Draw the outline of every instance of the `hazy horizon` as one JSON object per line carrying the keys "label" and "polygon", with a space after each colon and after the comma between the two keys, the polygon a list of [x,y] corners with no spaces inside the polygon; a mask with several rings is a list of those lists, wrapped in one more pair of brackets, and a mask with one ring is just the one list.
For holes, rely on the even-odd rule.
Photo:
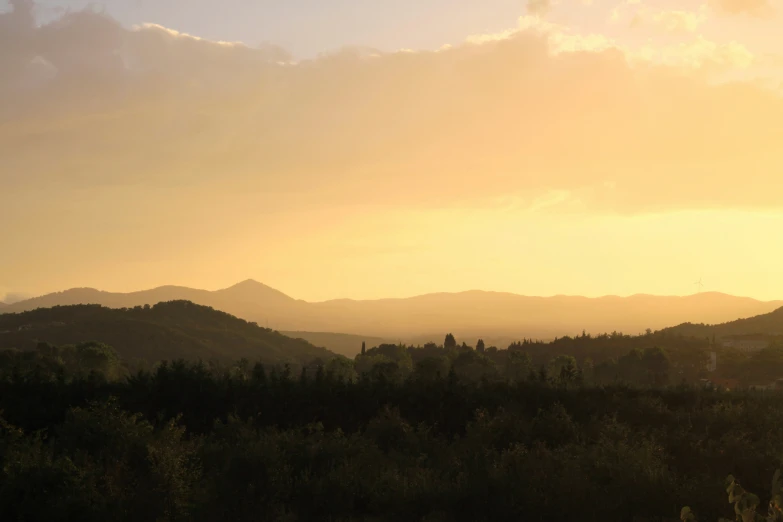
{"label": "hazy horizon", "polygon": [[735,295],[711,290],[694,291],[693,293],[677,295],[673,294],[633,293],[624,295],[612,294],[587,295],[575,294],[562,294],[536,295],[498,290],[489,290],[478,288],[470,288],[461,290],[428,292],[429,293],[393,296],[367,299],[356,299],[351,297],[337,296],[317,301],[311,301],[289,293],[283,289],[277,288],[252,278],[248,278],[226,286],[207,288],[193,287],[185,285],[167,284],[154,287],[147,287],[124,291],[119,291],[91,286],[81,286],[59,289],[34,295],[18,293],[7,295],[4,299],[0,297],[0,302],[9,305],[53,294],[75,290],[92,290],[115,294],[127,294],[140,293],[163,288],[179,288],[215,292],[229,289],[249,283],[257,283],[277,291],[293,299],[315,304],[324,302],[345,300],[364,301],[373,301],[393,299],[402,300],[428,296],[445,294],[452,295],[474,293],[505,294],[523,297],[528,297],[548,299],[555,298],[579,298],[592,299],[615,298],[625,299],[639,297],[677,298],[695,297],[701,295],[708,296],[722,295],[731,297],[751,299],[763,302],[783,301],[783,299],[760,299],[750,296]]}
{"label": "hazy horizon", "polygon": [[352,0],[269,2],[234,0],[219,9],[210,1],[104,2],[100,15],[76,0],[13,0],[0,10],[0,172],[0,302],[83,286],[121,293],[167,285],[218,289],[250,277],[310,303],[339,298],[380,299],[476,289],[534,296],[692,295],[702,278],[705,290],[769,301],[782,297],[783,163],[783,17],[781,0],[582,0],[378,2],[369,4]]}

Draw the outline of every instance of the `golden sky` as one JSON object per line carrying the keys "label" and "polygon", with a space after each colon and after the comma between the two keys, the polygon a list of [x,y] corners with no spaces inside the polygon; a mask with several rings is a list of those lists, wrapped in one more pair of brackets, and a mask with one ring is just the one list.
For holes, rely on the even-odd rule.
{"label": "golden sky", "polygon": [[[532,0],[518,17],[490,31],[461,22],[461,38],[422,48],[429,30],[440,35],[437,18],[401,29],[374,43],[348,31],[342,46],[306,56],[310,48],[335,36],[314,32],[291,53],[278,46],[235,43],[226,20],[221,42],[177,32],[153,20],[134,26],[119,14],[74,10],[41,21],[42,2],[30,13],[29,2],[18,0],[0,19],[0,121],[0,294],[38,294],[81,285],[122,292],[172,283],[214,290],[251,277],[300,299],[401,297],[429,292],[486,289],[533,295],[690,294],[701,277],[706,289],[766,299],[783,298],[783,37],[783,3],[770,0],[658,1]],[[443,11],[451,31],[458,27]]]}

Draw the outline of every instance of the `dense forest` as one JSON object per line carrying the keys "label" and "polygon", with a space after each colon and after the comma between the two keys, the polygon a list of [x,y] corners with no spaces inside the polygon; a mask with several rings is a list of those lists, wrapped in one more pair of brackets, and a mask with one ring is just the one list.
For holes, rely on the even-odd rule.
{"label": "dense forest", "polygon": [[[783,394],[749,389],[754,383],[777,379],[783,369],[783,348],[775,345],[751,354],[721,348],[711,339],[658,331],[630,337],[618,333],[560,338],[548,343],[523,339],[503,348],[461,343],[449,333],[440,344],[362,346],[354,361],[204,307],[176,301],[139,309],[111,310],[95,306],[64,307],[6,316],[0,339],[22,339],[36,345],[0,351],[0,520],[122,520],[331,520],[449,520],[712,521],[737,515],[742,520],[780,520],[780,466],[783,455]],[[185,348],[164,345],[185,335],[207,334],[210,358],[162,361],[151,357]],[[709,372],[709,353],[718,352],[718,368]],[[127,362],[126,355],[150,357],[145,364]],[[729,388],[717,383],[731,375],[737,383]],[[82,335],[94,341],[56,343]],[[123,352],[100,341],[118,339]]]}
{"label": "dense forest", "polygon": [[[773,343],[763,349],[752,352],[723,347],[710,338],[687,337],[663,331],[654,333],[649,331],[645,335],[631,336],[615,333],[592,336],[585,333],[576,337],[562,337],[550,342],[527,340],[515,342],[502,349],[487,345],[480,339],[475,347],[459,343],[450,333],[442,344],[429,343],[423,346],[409,346],[386,344],[365,350],[354,360],[357,373],[384,371],[391,378],[403,380],[413,372],[428,372],[445,376],[452,368],[458,376],[472,381],[525,380],[543,372],[550,377],[559,377],[564,370],[580,382],[592,385],[624,384],[638,387],[680,385],[712,385],[726,388],[770,386],[783,376],[783,344]],[[710,368],[711,354],[715,355],[715,368]]]}
{"label": "dense forest", "polygon": [[[687,386],[671,387],[589,386],[566,367],[555,377],[544,368],[518,380],[474,381],[459,373],[457,364],[442,377],[421,361],[403,381],[381,364],[355,378],[344,358],[295,376],[289,368],[242,363],[226,367],[184,362],[163,363],[125,378],[113,377],[111,349],[105,346],[57,347],[45,345],[34,351],[39,363],[24,366],[5,355],[0,383],[0,520],[130,520],[581,520],[678,520],[686,505],[704,521],[732,515],[733,508],[727,501],[725,478],[730,473],[763,502],[747,493],[740,507],[759,505],[760,512],[771,495],[770,484],[783,454],[783,397],[771,392],[731,392]],[[104,360],[87,369],[79,360]]]}

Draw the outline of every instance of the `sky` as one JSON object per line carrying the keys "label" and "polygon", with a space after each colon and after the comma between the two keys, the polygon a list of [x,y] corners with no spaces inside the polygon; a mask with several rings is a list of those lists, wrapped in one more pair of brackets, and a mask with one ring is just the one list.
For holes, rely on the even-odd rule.
{"label": "sky", "polygon": [[0,183],[0,299],[8,301],[78,286],[128,292],[171,283],[214,290],[252,277],[299,299],[403,297],[431,292],[483,289],[533,295],[692,295],[700,278],[705,289],[769,300],[783,298],[783,82],[783,5],[780,0],[483,0],[309,1],[107,0],[101,3],[18,0],[0,7]]}

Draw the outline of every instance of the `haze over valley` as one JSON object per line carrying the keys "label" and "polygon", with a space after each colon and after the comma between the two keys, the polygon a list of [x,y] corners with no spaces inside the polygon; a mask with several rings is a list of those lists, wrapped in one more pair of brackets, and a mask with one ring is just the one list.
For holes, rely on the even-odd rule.
{"label": "haze over valley", "polygon": [[6,313],[75,304],[97,304],[114,308],[132,307],[176,300],[186,300],[227,312],[260,325],[316,341],[319,345],[345,353],[348,349],[344,338],[312,335],[319,333],[354,334],[354,350],[347,355],[356,355],[362,341],[382,340],[418,344],[439,340],[443,332],[451,332],[474,345],[477,338],[494,339],[501,344],[524,338],[547,340],[557,337],[573,336],[585,331],[596,334],[614,331],[635,334],[685,323],[720,323],[770,312],[783,305],[781,301],[761,301],[711,292],[706,292],[684,297],[638,295],[627,297],[586,298],[570,296],[536,297],[482,291],[431,294],[403,299],[388,299],[364,301],[343,299],[312,303],[295,299],[256,281],[248,280],[225,289],[210,291],[170,286],[125,294],[104,292],[93,289],[72,289],[19,302],[2,309]]}

